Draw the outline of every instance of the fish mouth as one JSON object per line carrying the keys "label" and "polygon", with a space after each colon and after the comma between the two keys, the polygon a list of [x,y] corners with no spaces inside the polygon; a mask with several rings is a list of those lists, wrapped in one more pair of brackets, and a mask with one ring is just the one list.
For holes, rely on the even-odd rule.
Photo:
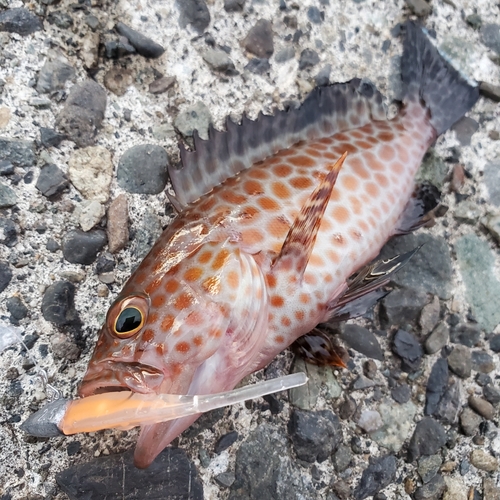
{"label": "fish mouth", "polygon": [[130,391],[143,394],[152,393],[158,393],[161,385],[164,379],[164,373],[160,370],[150,366],[139,363],[130,363],[114,362],[108,361],[108,362],[92,366],[85,376],[78,391],[80,396],[83,397],[109,392]]}

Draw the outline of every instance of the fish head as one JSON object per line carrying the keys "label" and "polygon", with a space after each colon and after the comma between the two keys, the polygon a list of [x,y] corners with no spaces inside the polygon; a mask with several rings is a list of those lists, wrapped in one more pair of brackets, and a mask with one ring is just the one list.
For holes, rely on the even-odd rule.
{"label": "fish head", "polygon": [[[237,243],[223,242],[206,242],[174,265],[162,267],[162,252],[153,258],[147,257],[132,276],[118,297],[110,307],[79,391],[82,397],[105,392],[124,390],[141,393],[172,394],[210,394],[233,388],[242,378],[252,371],[251,366],[265,340],[267,315],[264,278],[253,258],[241,251]],[[148,457],[138,461],[143,466],[148,465],[163,448],[194,420],[179,419],[184,423],[175,425],[175,421],[145,427],[138,445]]]}

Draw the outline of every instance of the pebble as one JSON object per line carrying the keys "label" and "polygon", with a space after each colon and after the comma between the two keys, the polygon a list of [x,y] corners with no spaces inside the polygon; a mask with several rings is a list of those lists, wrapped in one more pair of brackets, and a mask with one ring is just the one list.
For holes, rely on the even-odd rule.
{"label": "pebble", "polygon": [[424,344],[425,350],[427,354],[434,354],[442,349],[446,345],[448,344],[449,338],[449,327],[446,322],[442,321],[437,326],[429,336],[426,340]]}
{"label": "pebble", "polygon": [[395,479],[396,474],[397,458],[393,455],[388,455],[376,458],[370,457],[369,465],[363,472],[360,480],[354,492],[354,498],[357,500],[361,500],[374,495],[387,486]]}
{"label": "pebble", "polygon": [[456,138],[462,146],[467,146],[471,144],[471,140],[472,136],[479,128],[479,123],[475,120],[469,117],[463,116],[459,121],[454,124],[451,128],[456,134]]}
{"label": "pebble", "polygon": [[370,359],[363,363],[363,372],[366,377],[372,380],[374,380],[375,377],[377,373],[377,367],[376,363],[372,360]]}
{"label": "pebble", "polygon": [[349,324],[345,326],[341,335],[342,340],[351,348],[370,358],[382,361],[384,358],[384,354],[376,337],[371,331],[361,326],[353,324]]}
{"label": "pebble", "polygon": [[454,164],[452,171],[452,176],[450,182],[450,189],[456,193],[460,193],[461,190],[465,182],[465,170],[462,164]]}
{"label": "pebble", "polygon": [[288,431],[290,435],[294,449],[298,458],[307,462],[312,462],[316,461],[321,462],[327,459],[335,450],[341,441],[342,437],[342,432],[339,419],[331,410],[311,411],[294,409],[288,424]]}
{"label": "pebble", "polygon": [[318,86],[325,86],[329,84],[330,82],[330,76],[332,68],[332,64],[326,64],[317,74],[314,78],[317,87]]}
{"label": "pebble", "polygon": [[448,357],[448,364],[450,369],[457,375],[461,378],[465,379],[471,376],[472,365],[470,348],[469,350],[466,346],[458,345],[453,348],[453,350]]}
{"label": "pebble", "polygon": [[133,147],[124,152],[119,161],[117,172],[117,180],[120,187],[131,193],[148,194],[157,194],[163,191],[168,180],[168,174],[167,170],[168,162],[168,157],[165,149],[160,146],[149,144],[141,144]]}
{"label": "pebble", "polygon": [[214,449],[215,454],[219,454],[234,444],[238,439],[239,436],[237,431],[232,431],[220,437],[215,444]]}
{"label": "pebble", "polygon": [[16,245],[18,239],[17,236],[20,231],[19,226],[10,218],[0,217],[0,244],[4,245],[8,247],[12,247]]}
{"label": "pebble", "polygon": [[135,48],[131,45],[126,37],[120,36],[118,40],[114,39],[109,39],[104,42],[105,56],[109,59],[117,59],[132,55],[136,53]]}
{"label": "pebble", "polygon": [[428,15],[432,12],[432,5],[424,0],[405,0],[405,2],[413,13],[418,17],[424,17]]}
{"label": "pebble", "polygon": [[491,383],[492,381],[491,377],[490,376],[486,374],[478,373],[475,378],[476,381],[479,386],[483,387]]}
{"label": "pebble", "polygon": [[95,200],[84,200],[76,206],[74,214],[82,230],[86,232],[90,230],[98,224],[105,215],[105,210],[102,204]]}
{"label": "pebble", "polygon": [[14,167],[10,161],[6,160],[0,160],[0,175],[6,176],[8,175],[12,175],[14,172]]}
{"label": "pebble", "polygon": [[414,498],[416,500],[436,500],[441,498],[446,488],[446,484],[443,478],[439,473],[426,484],[420,487],[415,491]]}
{"label": "pebble", "polygon": [[258,58],[254,58],[249,61],[249,63],[243,68],[250,72],[255,74],[262,75],[270,71],[270,64],[268,59]]}
{"label": "pebble", "polygon": [[218,49],[208,48],[203,52],[202,57],[207,64],[214,70],[222,72],[227,75],[233,75],[237,74],[233,61],[230,58],[227,53],[222,50]]}
{"label": "pebble", "polygon": [[456,423],[464,400],[462,384],[460,380],[453,378],[451,378],[449,385],[439,403],[435,416],[440,419],[443,423],[452,424]]}
{"label": "pebble", "polygon": [[111,253],[115,253],[123,249],[129,240],[128,217],[128,202],[125,194],[121,194],[113,200],[108,209],[107,218],[108,218],[107,225],[108,248]]}
{"label": "pebble", "polygon": [[289,46],[281,50],[276,53],[274,58],[277,63],[283,63],[295,57],[295,49],[293,46]]}
{"label": "pebble", "polygon": [[56,10],[50,12],[47,17],[47,21],[51,24],[55,24],[59,29],[65,30],[73,26],[74,22],[73,18],[67,12],[60,10]]}
{"label": "pebble", "polygon": [[59,331],[52,334],[50,338],[50,343],[52,352],[56,358],[63,360],[75,361],[79,359],[81,354],[81,350],[76,344],[69,336],[64,333]]}
{"label": "pebble", "polygon": [[0,182],[0,208],[8,208],[16,205],[18,200],[16,195],[14,191],[8,186]]}
{"label": "pebble", "polygon": [[492,356],[486,352],[482,351],[474,350],[471,354],[472,369],[478,372],[485,374],[492,372],[496,366],[495,362]]}
{"label": "pebble", "polygon": [[75,80],[76,75],[76,71],[69,63],[67,59],[60,52],[54,51],[50,51],[46,61],[38,74],[38,78],[36,86],[36,90],[41,94],[46,93],[51,93],[55,91],[63,89],[66,82]]}
{"label": "pebble", "polygon": [[442,460],[441,455],[437,454],[435,455],[425,456],[418,459],[418,465],[417,469],[420,476],[424,484],[428,483],[438,472],[442,464]]}
{"label": "pebble", "polygon": [[244,6],[246,0],[224,0],[224,9],[228,12],[239,12],[243,11]]}
{"label": "pebble", "polygon": [[203,485],[198,475],[196,467],[181,448],[173,448],[169,447],[164,450],[147,469],[137,469],[133,463],[133,449],[123,454],[115,454],[94,459],[89,462],[69,467],[56,475],[56,481],[63,491],[69,496],[70,500],[77,500],[83,498],[97,498],[121,496],[123,491],[128,492],[126,498],[130,500],[137,500],[147,498],[185,498],[191,500],[203,500]]}
{"label": "pebble", "polygon": [[346,420],[350,419],[354,414],[357,408],[356,403],[352,398],[348,397],[342,402],[342,403],[339,408],[339,415],[341,419]]}
{"label": "pebble", "polygon": [[42,194],[48,198],[55,196],[59,194],[66,189],[69,183],[67,178],[63,171],[59,167],[54,164],[47,164],[40,171],[40,173],[36,183],[36,187]]}
{"label": "pebble", "polygon": [[299,69],[301,70],[309,68],[314,66],[320,62],[320,58],[316,51],[309,49],[305,49],[300,53],[299,64]]}
{"label": "pebble", "polygon": [[96,32],[88,32],[81,40],[80,44],[81,48],[80,56],[86,68],[91,69],[95,68],[98,64],[99,56],[100,34]]}
{"label": "pebble", "polygon": [[494,334],[489,340],[490,349],[494,352],[499,353],[500,351],[500,334]]}
{"label": "pebble", "polygon": [[104,203],[109,199],[109,191],[114,169],[111,159],[111,155],[109,151],[101,146],[91,146],[73,151],[68,162],[68,175],[71,182],[75,187],[85,198],[95,200]]}
{"label": "pebble", "polygon": [[452,263],[449,245],[443,237],[431,235],[424,233],[406,235],[391,239],[383,248],[379,258],[384,259],[391,258],[399,254],[403,254],[423,245],[407,264],[392,277],[392,281],[400,286],[418,291],[423,293],[436,295],[441,299],[451,299],[452,281]]}
{"label": "pebble", "polygon": [[438,408],[439,403],[445,392],[448,386],[449,373],[448,368],[448,363],[446,359],[440,358],[433,365],[426,387],[426,402],[424,412],[425,415],[434,415]]}
{"label": "pebble", "polygon": [[393,345],[393,350],[402,360],[402,369],[407,372],[417,371],[421,366],[423,355],[423,351],[422,347],[414,335],[403,330],[398,330],[394,336]]}
{"label": "pebble", "polygon": [[485,186],[488,194],[489,200],[494,206],[500,207],[500,162],[492,162],[486,163],[484,169],[483,178],[483,182]]}
{"label": "pebble", "polygon": [[132,253],[137,262],[143,259],[152,247],[162,232],[162,228],[159,219],[155,213],[148,211],[146,211],[136,230],[135,237],[132,242]]}
{"label": "pebble", "polygon": [[375,382],[372,380],[362,375],[361,375],[356,378],[351,387],[351,389],[355,391],[358,390],[363,390],[371,388],[375,386]]}
{"label": "pebble", "polygon": [[23,140],[11,139],[3,137],[0,137],[0,161],[9,161],[12,165],[25,168],[29,168],[33,166],[36,160],[35,151],[35,145],[33,141],[27,140]]}
{"label": "pebble", "polygon": [[75,142],[78,147],[82,148],[93,145],[95,141],[95,137],[102,124],[106,107],[107,100],[105,91],[99,84],[92,80],[87,80],[73,86],[62,110],[56,118],[56,125],[62,132],[66,133],[69,139]]}
{"label": "pebble", "polygon": [[209,126],[212,122],[212,118],[208,107],[203,102],[199,101],[197,103],[187,108],[178,114],[174,121],[174,125],[184,137],[192,137],[195,129],[196,129],[201,139],[208,139],[208,130]]}
{"label": "pebble", "polygon": [[321,12],[317,7],[313,6],[308,8],[307,13],[307,18],[314,24],[321,24],[324,20],[324,13]]}
{"label": "pebble", "polygon": [[388,328],[392,326],[402,326],[411,323],[415,324],[424,306],[428,301],[426,293],[418,290],[407,288],[393,290],[381,301],[380,316],[381,323],[384,328]]}
{"label": "pebble", "polygon": [[[482,500],[500,500],[500,489],[496,485],[494,480],[486,476],[483,480],[483,493]],[[479,495],[477,496],[477,498],[475,494],[473,500],[480,499]]]}
{"label": "pebble", "polygon": [[125,94],[127,90],[133,83],[133,76],[131,71],[125,68],[122,68],[118,66],[114,66],[104,74],[103,81],[106,88],[112,92],[116,95],[121,96]]}
{"label": "pebble", "polygon": [[492,384],[489,384],[484,387],[483,388],[483,394],[486,400],[490,402],[491,404],[496,405],[500,403],[500,390]]}
{"label": "pebble", "polygon": [[453,215],[456,220],[461,223],[466,224],[472,225],[476,224],[479,219],[481,215],[481,210],[476,202],[466,200],[459,203],[455,210]]}
{"label": "pebble", "polygon": [[49,128],[44,127],[40,127],[40,141],[42,145],[47,148],[51,147],[55,147],[57,148],[66,137],[64,134],[59,134],[56,130]]}
{"label": "pebble", "polygon": [[49,252],[53,252],[51,253],[58,251],[60,248],[60,246],[58,242],[52,238],[47,239],[46,248]]}
{"label": "pebble", "polygon": [[446,434],[442,425],[431,417],[425,417],[418,422],[410,441],[408,449],[408,459],[411,463],[423,455],[432,455],[437,453],[439,449],[445,445],[446,441]]}
{"label": "pebble", "polygon": [[0,32],[16,33],[22,36],[26,36],[39,31],[43,30],[43,25],[40,19],[25,8],[15,8],[9,9],[0,12]]}
{"label": "pebble", "polygon": [[373,432],[379,429],[384,425],[379,412],[375,410],[364,410],[361,414],[356,424],[367,433]]}
{"label": "pebble", "polygon": [[450,336],[452,342],[461,344],[468,347],[472,347],[478,344],[480,340],[481,335],[481,331],[479,327],[475,324],[460,324],[452,328]]}
{"label": "pebble", "polygon": [[176,76],[165,76],[167,77],[162,77],[155,80],[149,85],[149,92],[153,94],[158,95],[163,93],[167,91],[174,86],[177,82]]}
{"label": "pebble", "polygon": [[166,51],[163,47],[146,36],[133,29],[122,22],[118,22],[115,27],[119,34],[126,37],[130,43],[141,56],[148,58],[158,58]]}
{"label": "pebble", "polygon": [[482,419],[479,415],[470,408],[465,407],[460,416],[460,426],[463,433],[467,436],[474,436],[478,432]]}
{"label": "pebble", "polygon": [[405,403],[409,401],[411,397],[411,387],[407,384],[403,384],[397,385],[391,389],[391,396],[396,402],[401,404]]}
{"label": "pebble", "polygon": [[488,213],[486,216],[481,219],[481,224],[486,228],[497,243],[500,244],[500,215],[496,215],[492,213]]}
{"label": "pebble", "polygon": [[268,59],[273,54],[274,50],[272,24],[268,20],[260,19],[250,30],[245,38],[242,42],[242,45],[245,50],[261,59]]}
{"label": "pebble", "polygon": [[28,316],[28,309],[20,297],[15,295],[10,297],[6,300],[6,305],[7,309],[13,318],[17,320],[21,320]]}
{"label": "pebble", "polygon": [[500,27],[498,24],[488,23],[482,26],[480,34],[482,43],[486,46],[494,51],[498,54],[500,54]]}
{"label": "pebble", "polygon": [[497,459],[481,449],[476,449],[471,452],[470,457],[470,461],[472,465],[481,470],[489,472],[495,472],[498,468],[498,463]]}
{"label": "pebble", "polygon": [[378,410],[383,422],[383,427],[376,431],[371,433],[370,437],[380,445],[389,450],[396,453],[400,451],[409,435],[417,409],[413,402],[409,401],[403,404],[394,404],[391,400],[380,404]]}
{"label": "pebble", "polygon": [[97,259],[96,263],[95,272],[98,275],[103,273],[107,273],[112,272],[115,268],[115,261],[111,253],[103,252]]}
{"label": "pebble", "polygon": [[204,33],[210,22],[210,13],[206,4],[205,0],[182,0],[182,2],[178,2],[177,5],[180,10],[179,24],[181,28],[185,28],[189,25],[199,34]]}
{"label": "pebble", "polygon": [[468,400],[469,406],[481,416],[488,420],[492,420],[495,414],[495,410],[492,404],[480,397],[475,396],[471,395]]}
{"label": "pebble", "polygon": [[348,468],[352,461],[353,455],[351,449],[347,445],[340,444],[336,452],[332,455],[332,459],[333,465],[335,469],[338,473],[342,473]]}
{"label": "pebble", "polygon": [[435,327],[439,320],[440,316],[440,304],[438,296],[433,296],[431,302],[425,305],[422,309],[420,314],[419,323],[422,333],[422,334],[426,335],[430,333]]}
{"label": "pebble", "polygon": [[480,94],[489,99],[495,102],[500,102],[500,86],[491,84],[486,82],[481,82],[479,86]]}
{"label": "pebble", "polygon": [[234,483],[235,479],[235,474],[231,472],[224,472],[214,476],[214,478],[217,484],[222,487],[229,488]]}
{"label": "pebble", "polygon": [[43,317],[48,321],[58,326],[68,325],[74,322],[77,318],[77,314],[74,305],[75,286],[68,281],[57,281],[51,285],[45,290],[42,301],[41,309]]}
{"label": "pebble", "polygon": [[77,229],[69,231],[64,237],[62,244],[62,249],[64,257],[69,263],[88,265],[92,264],[96,259],[98,254],[104,247],[106,243],[106,233],[101,230],[94,230],[86,232]]}

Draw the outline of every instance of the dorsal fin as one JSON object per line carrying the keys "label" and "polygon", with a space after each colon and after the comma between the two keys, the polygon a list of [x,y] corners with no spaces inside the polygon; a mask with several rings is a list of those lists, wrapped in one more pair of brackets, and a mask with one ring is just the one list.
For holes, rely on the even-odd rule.
{"label": "dorsal fin", "polygon": [[346,83],[338,83],[314,89],[299,108],[278,111],[273,115],[260,114],[254,122],[244,115],[239,126],[228,117],[226,121],[226,131],[222,132],[210,127],[208,140],[202,140],[196,132],[194,136],[194,151],[188,151],[181,143],[180,154],[182,167],[177,169],[169,165],[169,173],[177,202],[183,207],[195,201],[229,178],[250,167],[256,162],[260,161],[302,140],[314,140],[364,125],[373,120],[386,120],[386,112],[382,100],[382,96],[371,83],[356,78]]}
{"label": "dorsal fin", "polygon": [[273,264],[273,266],[278,266],[286,258],[291,257],[300,278],[303,276],[313,249],[322,218],[328,204],[340,170],[348,153],[344,153],[338,161],[334,164],[330,165],[330,171],[313,192],[302,208],[291,227],[282,246],[280,253]]}

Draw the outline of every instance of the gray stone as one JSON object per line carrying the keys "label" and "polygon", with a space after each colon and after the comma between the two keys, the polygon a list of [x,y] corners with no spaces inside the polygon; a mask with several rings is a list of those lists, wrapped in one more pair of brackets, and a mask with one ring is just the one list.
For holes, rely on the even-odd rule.
{"label": "gray stone", "polygon": [[467,146],[471,144],[471,139],[473,134],[479,129],[479,125],[477,121],[469,117],[464,116],[450,128],[455,131],[456,137],[460,144],[464,146]]}
{"label": "gray stone", "polygon": [[219,474],[214,477],[216,483],[223,487],[228,488],[234,483],[235,479],[235,474],[231,472],[224,472]]}
{"label": "gray stone", "polygon": [[119,161],[117,172],[117,176],[118,184],[129,193],[149,194],[158,194],[164,190],[168,179],[168,174],[167,170],[168,162],[168,157],[165,149],[159,146],[148,144],[134,146],[127,150],[122,156]]}
{"label": "gray stone", "polygon": [[366,377],[362,375],[359,375],[353,383],[351,387],[351,389],[355,391],[358,390],[363,390],[374,387],[375,386],[375,382]]}
{"label": "gray stone", "polygon": [[149,85],[149,92],[156,95],[161,94],[167,91],[174,86],[177,82],[176,76],[168,76],[166,77],[162,77],[155,80]]}
{"label": "gray stone", "polygon": [[249,63],[243,68],[250,72],[255,74],[262,75],[266,73],[270,70],[270,64],[268,59],[262,58],[254,58],[249,61]]}
{"label": "gray stone", "polygon": [[53,51],[50,52],[44,65],[41,69],[37,81],[36,90],[40,93],[50,93],[62,89],[68,80],[74,80],[76,73],[75,69],[68,63],[67,59],[58,52]]}
{"label": "gray stone", "polygon": [[68,262],[77,264],[90,265],[95,261],[99,252],[103,249],[106,242],[106,232],[99,230],[93,230],[88,232],[84,232],[80,230],[71,230],[63,237],[62,248],[64,257]]}
{"label": "gray stone", "polygon": [[10,218],[0,217],[0,244],[4,245],[7,247],[12,247],[16,245],[18,239],[17,236],[20,231],[19,226]]}
{"label": "gray stone", "polygon": [[287,61],[295,57],[295,48],[292,46],[287,46],[287,47],[281,50],[275,54],[275,58],[274,58],[277,63],[282,63]]}
{"label": "gray stone", "polygon": [[495,414],[495,410],[492,404],[480,397],[475,396],[471,395],[468,400],[469,406],[481,416],[488,420],[492,420]]}
{"label": "gray stone", "polygon": [[395,334],[393,342],[393,350],[402,360],[402,369],[407,372],[415,371],[418,370],[422,363],[423,351],[422,347],[414,335],[410,334],[410,333],[400,329]]}
{"label": "gray stone", "polygon": [[473,436],[479,431],[479,426],[482,422],[482,418],[470,408],[464,408],[460,416],[460,426],[463,432],[467,436]]}
{"label": "gray stone", "polygon": [[10,297],[5,301],[7,309],[13,318],[17,320],[21,320],[28,316],[28,309],[20,297],[15,295]]}
{"label": "gray stone", "polygon": [[497,306],[500,301],[500,283],[495,277],[494,269],[495,260],[487,242],[480,239],[474,234],[468,234],[457,240],[455,247],[457,258],[466,288],[466,298],[478,323],[487,330],[493,330],[500,321],[500,310]]}
{"label": "gray stone", "polygon": [[416,182],[419,183],[427,181],[441,190],[448,175],[449,166],[432,148],[425,156],[423,161],[417,172],[416,178]]}
{"label": "gray stone", "polygon": [[93,144],[97,132],[101,127],[106,107],[106,92],[99,84],[92,80],[86,80],[73,86],[63,109],[58,116],[56,120],[56,124],[60,130],[67,134],[69,139],[73,141],[80,147],[85,147]]}
{"label": "gray stone", "polygon": [[0,261],[0,293],[6,289],[10,282],[13,276],[13,274],[8,263]]}
{"label": "gray stone", "polygon": [[431,417],[425,417],[418,422],[409,444],[408,451],[408,458],[411,463],[416,460],[421,456],[436,454],[446,443],[446,434],[442,425]]}
{"label": "gray stone", "polygon": [[462,223],[473,225],[477,223],[481,215],[481,211],[479,206],[473,201],[466,200],[459,203],[456,208],[453,214],[456,220]]}
{"label": "gray stone", "polygon": [[470,457],[470,461],[472,465],[481,470],[488,472],[495,472],[498,468],[498,463],[497,459],[481,449],[476,449],[471,452]]}
{"label": "gray stone", "polygon": [[419,458],[418,461],[418,466],[417,470],[424,484],[428,483],[438,472],[442,464],[442,457],[438,454]]}
{"label": "gray stone", "polygon": [[498,244],[500,244],[500,215],[497,215],[490,213],[481,219],[481,223],[488,231],[493,237]]}
{"label": "gray stone", "polygon": [[494,352],[499,353],[500,351],[500,334],[494,334],[489,340],[490,349]]}
{"label": "gray stone", "polygon": [[[500,86],[491,84],[486,82],[481,82],[479,88],[480,94],[489,99],[495,102],[500,102]],[[492,139],[494,138],[489,134]]]}
{"label": "gray stone", "polygon": [[14,166],[10,161],[6,160],[0,160],[0,175],[5,176],[10,175],[14,173]]}
{"label": "gray stone", "polygon": [[448,343],[449,339],[449,328],[447,322],[441,321],[437,326],[431,334],[426,340],[424,346],[427,354],[433,354],[437,352],[443,348]]}
{"label": "gray stone", "polygon": [[180,11],[179,24],[182,28],[186,28],[189,24],[199,34],[203,33],[210,23],[210,13],[206,4],[205,0],[177,0],[176,5]]}
{"label": "gray stone", "polygon": [[392,277],[392,281],[400,286],[414,290],[423,294],[431,293],[442,299],[451,299],[452,281],[452,268],[450,250],[448,244],[444,238],[423,233],[406,235],[390,240],[382,249],[379,258],[387,259],[399,254],[403,254],[422,246],[409,262]]}
{"label": "gray stone", "polygon": [[228,12],[240,12],[243,10],[245,3],[246,0],[224,0],[224,9]]}
{"label": "gray stone", "polygon": [[379,429],[383,426],[383,422],[381,416],[379,412],[375,410],[364,410],[361,414],[356,424],[367,433],[373,432]]}
{"label": "gray stone", "polygon": [[18,200],[16,195],[14,191],[8,186],[0,182],[0,208],[8,208],[16,205]]}
{"label": "gray stone", "polygon": [[472,369],[478,372],[486,374],[492,372],[496,367],[495,362],[491,355],[484,351],[474,350],[471,354]]}
{"label": "gray stone", "polygon": [[329,84],[330,80],[330,76],[332,68],[332,64],[326,64],[316,75],[314,78],[317,87],[318,86],[325,86]]}
{"label": "gray stone", "polygon": [[414,498],[416,500],[436,500],[441,498],[446,488],[446,484],[443,478],[440,474],[437,474],[426,484],[420,487],[415,491]]}
{"label": "gray stone", "polygon": [[322,23],[324,19],[324,15],[317,7],[313,6],[308,8],[307,13],[307,18],[314,24],[320,24]]}
{"label": "gray stone", "polygon": [[411,387],[407,384],[403,383],[405,384],[397,385],[391,389],[391,397],[397,402],[401,404],[405,403],[409,401],[411,397]]}
{"label": "gray stone", "polygon": [[500,390],[492,384],[487,384],[483,389],[483,394],[486,400],[487,400],[492,404],[497,406],[500,402]]}
{"label": "gray stone", "polygon": [[313,67],[320,62],[320,58],[316,51],[309,49],[305,49],[300,53],[299,64],[299,69],[302,70]]}
{"label": "gray stone", "polygon": [[47,20],[50,24],[55,24],[59,28],[63,30],[69,29],[74,23],[72,16],[68,13],[62,10],[55,10],[48,13]]}
{"label": "gray stone", "polygon": [[215,444],[214,449],[215,454],[219,454],[231,446],[237,441],[239,436],[236,431],[232,431],[225,434],[219,438]]}
{"label": "gray stone", "polygon": [[497,24],[489,23],[483,25],[481,29],[481,40],[483,44],[494,51],[498,54],[500,54],[500,26]]}
{"label": "gray stone", "polygon": [[439,358],[433,366],[427,383],[426,392],[426,402],[424,412],[425,415],[433,415],[436,413],[439,403],[445,392],[448,386],[449,373],[448,368],[448,364],[447,359]]}
{"label": "gray stone", "polygon": [[388,455],[386,456],[378,457],[376,458],[370,457],[369,466],[363,471],[362,476],[354,492],[354,498],[357,500],[361,500],[374,495],[387,486],[395,479],[397,462],[395,455]]}
{"label": "gray stone", "polygon": [[440,314],[440,304],[438,296],[433,296],[431,301],[422,308],[419,320],[419,324],[423,335],[429,334],[435,327],[439,320]]}
{"label": "gray stone", "polygon": [[345,471],[349,466],[353,458],[353,456],[350,447],[341,444],[333,455],[332,460],[335,470],[340,473]]}
{"label": "gray stone", "polygon": [[41,170],[35,186],[45,197],[51,197],[60,193],[67,187],[69,183],[67,178],[63,171],[60,168],[53,164],[49,164],[44,166]]}
{"label": "gray stone", "polygon": [[68,281],[57,281],[48,287],[45,291],[43,296],[41,308],[43,317],[48,321],[56,325],[61,326],[67,325],[73,323],[78,317],[75,309],[74,302],[75,286]]}
{"label": "gray stone", "polygon": [[136,231],[135,237],[132,242],[132,253],[135,259],[139,262],[143,259],[150,250],[162,232],[162,228],[159,219],[155,213],[148,211],[146,211]]}
{"label": "gray stone", "polygon": [[[496,485],[494,480],[486,476],[483,480],[483,500],[500,500],[500,489]],[[474,500],[476,500],[476,496],[474,496]]]}
{"label": "gray stone", "polygon": [[380,320],[384,328],[396,326],[402,326],[411,323],[415,323],[428,299],[426,294],[422,291],[406,288],[392,290],[381,302],[380,315]]}
{"label": "gray stone", "polygon": [[199,101],[178,114],[174,121],[174,125],[183,136],[188,137],[192,137],[194,132],[196,129],[201,139],[208,139],[208,128],[212,121],[212,118],[209,110],[203,102]]}
{"label": "gray stone", "polygon": [[455,424],[458,420],[459,413],[462,407],[464,398],[462,385],[461,381],[455,378],[451,378],[450,382],[445,392],[439,402],[435,416],[440,419],[443,423],[450,424]]}
{"label": "gray stone", "polygon": [[470,377],[472,368],[471,354],[470,350],[465,346],[457,345],[450,354],[448,358],[448,363],[449,367],[455,374],[464,379]]}
{"label": "gray stone", "polygon": [[107,230],[108,246],[110,252],[115,253],[123,249],[129,240],[128,219],[128,204],[126,194],[121,194],[117,197],[116,197],[110,205],[107,212],[108,220],[106,230]]}
{"label": "gray stone", "polygon": [[12,165],[25,168],[29,168],[33,166],[36,160],[33,141],[25,140],[19,140],[0,137],[0,161],[9,161]]}
{"label": "gray stone", "polygon": [[55,147],[57,148],[66,137],[64,134],[60,134],[53,129],[48,128],[44,127],[40,127],[40,141],[43,146],[47,148],[51,147]]}
{"label": "gray stone", "polygon": [[148,58],[158,58],[164,53],[165,49],[159,44],[155,42],[148,37],[142,34],[121,22],[118,22],[115,27],[119,34],[126,37],[130,43],[141,56]]}
{"label": "gray stone", "polygon": [[381,361],[384,359],[384,355],[376,336],[369,330],[361,326],[353,324],[349,324],[345,326],[341,335],[342,340],[350,347],[368,357]]}
{"label": "gray stone", "polygon": [[489,196],[489,200],[494,206],[500,207],[500,162],[490,162],[485,165],[483,178],[483,182],[486,187]]}
{"label": "gray stone", "polygon": [[475,324],[460,324],[452,328],[450,336],[452,342],[461,344],[470,347],[477,345],[480,340],[481,335],[481,331],[479,327]]}
{"label": "gray stone", "polygon": [[40,19],[25,8],[14,8],[12,9],[8,9],[0,12],[0,32],[5,32],[16,33],[22,36],[26,36],[38,31],[43,30],[43,25]]}
{"label": "gray stone", "polygon": [[116,95],[121,96],[125,94],[128,88],[132,85],[133,81],[133,75],[131,71],[125,68],[118,66],[114,66],[107,71],[104,75],[103,80],[105,87]]}
{"label": "gray stone", "polygon": [[250,30],[245,38],[242,42],[242,45],[246,51],[262,59],[267,59],[274,53],[273,32],[271,22],[263,19],[260,19]]}
{"label": "gray stone", "polygon": [[141,500],[149,498],[203,500],[203,484],[199,477],[195,466],[188,458],[186,454],[182,449],[169,447],[164,450],[147,469],[138,469],[133,462],[133,449],[125,453],[100,457],[89,462],[70,467],[56,475],[56,481],[71,500],[98,498],[136,500]]}
{"label": "gray stone", "polygon": [[209,48],[204,51],[202,55],[203,58],[214,70],[222,72],[228,75],[232,75],[237,74],[234,64],[230,58],[227,53],[222,50]]}
{"label": "gray stone", "polygon": [[425,0],[405,0],[405,2],[413,13],[414,14],[419,17],[423,17],[429,15],[432,11],[432,5]]}

